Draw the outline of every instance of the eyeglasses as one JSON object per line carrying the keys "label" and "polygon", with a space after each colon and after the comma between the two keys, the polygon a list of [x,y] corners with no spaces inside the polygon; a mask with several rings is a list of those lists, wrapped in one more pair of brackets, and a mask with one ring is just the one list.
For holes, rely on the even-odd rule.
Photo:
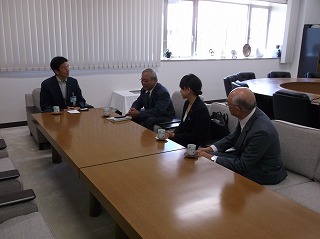
{"label": "eyeglasses", "polygon": [[60,66],[60,70],[65,70],[70,69],[70,65],[65,66],[61,67]]}
{"label": "eyeglasses", "polygon": [[233,106],[240,107],[238,108],[242,109],[239,105],[233,104],[228,103],[228,101],[225,101],[224,104],[228,107]]}
{"label": "eyeglasses", "polygon": [[141,79],[143,78],[139,79],[141,82],[147,83],[151,80],[149,79]]}

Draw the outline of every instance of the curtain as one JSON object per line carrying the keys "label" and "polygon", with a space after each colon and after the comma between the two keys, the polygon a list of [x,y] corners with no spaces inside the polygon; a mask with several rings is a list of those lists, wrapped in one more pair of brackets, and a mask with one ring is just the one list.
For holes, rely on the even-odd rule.
{"label": "curtain", "polygon": [[96,69],[119,68],[156,67],[160,65],[161,51],[161,32],[163,0],[0,0],[0,71],[11,71],[48,70],[51,59],[55,56],[61,55],[69,59],[70,64],[73,69]]}

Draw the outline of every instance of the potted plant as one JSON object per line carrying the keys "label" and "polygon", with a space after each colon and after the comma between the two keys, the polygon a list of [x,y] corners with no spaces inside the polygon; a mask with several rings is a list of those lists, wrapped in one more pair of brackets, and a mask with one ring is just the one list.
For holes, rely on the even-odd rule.
{"label": "potted plant", "polygon": [[167,50],[164,52],[164,57],[168,58],[169,60],[171,58],[172,54],[172,53],[169,49],[165,49]]}

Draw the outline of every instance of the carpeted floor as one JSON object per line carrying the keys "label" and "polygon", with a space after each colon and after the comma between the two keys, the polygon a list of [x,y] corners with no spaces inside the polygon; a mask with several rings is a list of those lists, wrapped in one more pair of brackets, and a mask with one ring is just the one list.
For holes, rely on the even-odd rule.
{"label": "carpeted floor", "polygon": [[114,223],[111,217],[103,210],[99,217],[89,217],[89,192],[86,187],[77,176],[74,170],[71,169],[67,163],[63,161],[59,164],[53,164],[51,161],[51,149],[39,150],[32,136],[30,136],[27,126],[16,127],[0,129],[0,134],[5,140],[8,147],[9,156],[17,168],[20,172],[22,181],[25,189],[32,188],[37,196],[36,202],[40,211],[57,239],[70,239],[75,238],[77,239],[114,238]]}

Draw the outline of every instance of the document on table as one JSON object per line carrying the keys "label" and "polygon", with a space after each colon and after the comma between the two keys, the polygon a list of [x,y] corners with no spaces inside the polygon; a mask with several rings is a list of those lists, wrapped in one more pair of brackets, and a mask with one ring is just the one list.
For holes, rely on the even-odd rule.
{"label": "document on table", "polygon": [[114,122],[118,122],[123,121],[130,120],[133,118],[130,116],[126,116],[122,117],[111,117],[107,118],[109,121]]}
{"label": "document on table", "polygon": [[81,112],[77,110],[76,110],[68,110],[67,112],[72,114],[76,114]]}

